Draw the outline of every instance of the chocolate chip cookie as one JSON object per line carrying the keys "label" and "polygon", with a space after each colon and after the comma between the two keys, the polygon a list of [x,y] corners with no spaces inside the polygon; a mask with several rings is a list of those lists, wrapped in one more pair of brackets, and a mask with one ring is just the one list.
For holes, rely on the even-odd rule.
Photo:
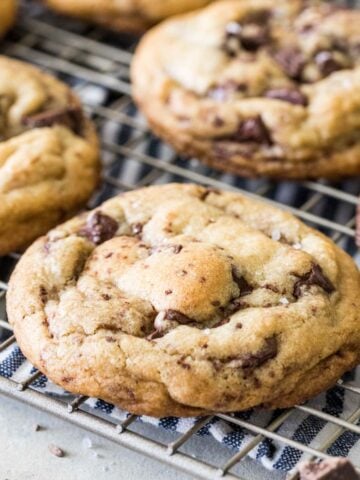
{"label": "chocolate chip cookie", "polygon": [[27,64],[4,57],[0,57],[0,255],[22,248],[57,224],[75,213],[78,208],[84,205],[98,183],[99,173],[99,159],[97,138],[92,123],[85,117],[79,101],[66,85],[47,74]]}
{"label": "chocolate chip cookie", "polygon": [[169,184],[141,189],[115,197],[93,211],[74,218],[35,242],[20,260],[11,279],[7,300],[8,315],[21,349],[31,362],[56,383],[72,392],[101,398],[137,414],[182,416],[241,410],[256,406],[272,408],[287,407],[302,402],[332,385],[344,373],[360,361],[360,275],[352,259],[330,240],[289,214],[241,195],[190,185]]}
{"label": "chocolate chip cookie", "polygon": [[1,0],[0,23],[0,38],[4,35],[13,24],[15,20],[17,9],[17,0]]}
{"label": "chocolate chip cookie", "polygon": [[75,2],[72,0],[44,0],[45,4],[57,11],[64,14],[81,18],[116,30],[125,31],[131,31],[135,32],[144,30],[150,26],[164,19],[173,15],[197,9],[206,5],[214,0],[120,0],[114,1],[104,0],[100,0],[96,2],[92,0],[78,0]]}
{"label": "chocolate chip cookie", "polygon": [[229,0],[216,3],[200,11],[168,20],[145,35],[136,53],[132,71],[134,97],[155,132],[170,143],[180,152],[190,156],[196,156],[212,167],[249,177],[261,175],[286,178],[341,177],[360,173],[360,29],[360,10],[349,10],[337,8],[327,2],[255,0]]}

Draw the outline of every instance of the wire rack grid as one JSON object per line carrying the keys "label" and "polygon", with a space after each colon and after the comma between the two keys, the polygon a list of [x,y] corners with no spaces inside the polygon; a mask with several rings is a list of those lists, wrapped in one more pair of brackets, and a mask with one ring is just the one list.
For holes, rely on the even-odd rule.
{"label": "wire rack grid", "polygon": [[[304,181],[295,185],[288,182],[276,183],[264,180],[247,181],[206,168],[194,159],[185,161],[151,135],[141,117],[137,115],[130,96],[129,68],[135,43],[133,39],[125,36],[120,40],[121,48],[113,46],[114,37],[100,29],[81,26],[69,23],[64,31],[63,23],[55,18],[40,14],[34,17],[24,14],[16,29],[2,47],[4,54],[35,63],[55,73],[76,88],[84,100],[87,109],[94,119],[102,135],[102,147],[104,162],[103,186],[88,207],[92,207],[110,196],[120,192],[156,183],[171,181],[191,181],[210,186],[238,191],[279,205],[324,232],[355,256],[357,252],[354,243],[355,211],[360,190],[359,182],[354,180],[335,185],[324,182]],[[127,447],[143,453],[185,471],[195,478],[209,479],[220,477],[228,479],[247,479],[236,472],[236,466],[265,438],[291,446],[316,458],[328,458],[327,449],[345,430],[360,435],[360,406],[345,420],[306,405],[283,411],[265,428],[227,414],[214,415],[253,434],[253,440],[235,454],[229,450],[229,455],[216,465],[206,462],[202,458],[186,451],[185,445],[212,417],[207,417],[200,420],[184,434],[176,434],[166,443],[137,432],[134,428],[136,416],[131,414],[124,422],[116,424],[103,417],[93,415],[83,408],[87,397],[79,396],[68,402],[51,397],[32,388],[32,384],[42,374],[37,371],[20,383],[0,376],[0,393],[51,413]],[[325,439],[319,448],[314,449],[276,432],[283,423],[299,410],[330,423],[336,427],[331,436]],[[2,259],[0,265],[0,311],[5,313],[0,322],[0,332],[5,340],[0,343],[0,352],[16,342],[6,318],[4,305],[8,278],[20,255],[14,253]],[[360,396],[360,385],[340,380],[339,387]],[[93,93],[97,87],[103,102],[94,103],[92,99],[86,100],[86,91],[91,86]],[[121,125],[123,134],[114,142],[109,132]],[[333,212],[335,205],[341,219],[334,218]],[[289,478],[296,479],[296,471]]]}

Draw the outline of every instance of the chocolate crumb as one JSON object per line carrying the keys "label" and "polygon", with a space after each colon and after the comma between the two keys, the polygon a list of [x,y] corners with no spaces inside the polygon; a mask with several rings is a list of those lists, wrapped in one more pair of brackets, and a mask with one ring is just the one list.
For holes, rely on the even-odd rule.
{"label": "chocolate crumb", "polygon": [[65,453],[61,448],[54,444],[49,444],[48,448],[50,453],[55,456],[60,458],[65,456]]}
{"label": "chocolate crumb", "polygon": [[111,298],[112,297],[108,294],[101,294],[101,297],[106,301],[110,300]]}
{"label": "chocolate crumb", "polygon": [[165,295],[170,295],[174,292],[170,289],[166,289],[168,290],[165,290]]}

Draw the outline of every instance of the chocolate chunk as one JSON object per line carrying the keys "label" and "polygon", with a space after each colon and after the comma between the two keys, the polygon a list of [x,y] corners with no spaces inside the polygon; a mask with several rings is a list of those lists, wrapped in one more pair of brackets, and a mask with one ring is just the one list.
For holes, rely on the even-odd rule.
{"label": "chocolate chunk", "polygon": [[83,113],[80,107],[76,106],[68,106],[70,107],[54,109],[22,117],[22,124],[31,128],[39,128],[50,127],[56,125],[62,125],[68,128],[78,135],[82,134],[84,120]]}
{"label": "chocolate chunk", "polygon": [[137,236],[141,236],[143,229],[143,224],[138,222],[132,225],[132,231],[133,235]]}
{"label": "chocolate chunk", "polygon": [[253,292],[253,287],[249,284],[243,276],[239,275],[236,269],[233,265],[232,270],[232,277],[234,282],[238,285],[240,292],[239,298],[249,294]]}
{"label": "chocolate chunk", "polygon": [[172,320],[177,322],[180,324],[188,324],[193,322],[195,320],[193,320],[187,316],[176,310],[169,309],[165,311],[165,317],[163,317],[167,320]]}
{"label": "chocolate chunk", "polygon": [[118,223],[111,217],[100,212],[101,211],[96,211],[88,218],[86,226],[80,233],[91,241],[95,244],[98,245],[112,238],[115,234],[118,228]]}
{"label": "chocolate chunk", "polygon": [[181,366],[183,368],[189,370],[191,369],[191,365],[190,365],[185,361],[186,359],[186,355],[182,355],[178,361],[177,359],[177,364]]}
{"label": "chocolate chunk", "polygon": [[360,478],[350,461],[344,458],[338,457],[336,458],[326,459],[318,463],[311,461],[301,464],[299,470],[300,480],[359,480]]}
{"label": "chocolate chunk", "polygon": [[317,53],[315,57],[315,62],[323,76],[325,77],[336,71],[340,70],[345,67],[337,60],[332,52],[326,51],[322,51]]}
{"label": "chocolate chunk", "polygon": [[281,67],[286,74],[291,78],[296,80],[300,80],[303,70],[305,66],[305,59],[301,51],[296,47],[287,47],[280,50],[275,53],[274,57],[277,62]]}
{"label": "chocolate chunk", "polygon": [[216,371],[218,371],[227,365],[232,368],[241,368],[246,376],[250,374],[254,370],[273,358],[277,355],[278,351],[278,345],[277,340],[275,336],[265,339],[264,346],[260,350],[255,353],[249,353],[237,356],[232,356],[221,359],[215,358],[209,358],[212,362]]}
{"label": "chocolate chunk", "polygon": [[259,367],[265,363],[269,360],[274,358],[278,352],[278,344],[275,336],[266,339],[264,347],[256,353],[251,353],[241,356],[242,364],[242,368],[248,370],[253,370]]}
{"label": "chocolate chunk", "polygon": [[213,99],[217,101],[223,101],[227,100],[233,96],[234,94],[242,92],[246,92],[247,88],[247,85],[243,83],[239,83],[234,80],[228,80],[220,84],[215,85],[215,86],[208,90],[208,96]]}
{"label": "chocolate chunk", "polygon": [[265,97],[273,99],[276,99],[288,102],[297,105],[307,106],[308,102],[307,98],[300,90],[288,88],[279,88],[277,89],[272,89],[265,92]]}
{"label": "chocolate chunk", "polygon": [[241,47],[246,50],[253,52],[257,51],[261,47],[267,44],[270,39],[270,34],[267,25],[263,25],[252,20],[246,21],[246,19],[240,23],[241,22],[230,22],[226,27],[226,35],[224,47],[225,51],[231,56],[235,56],[240,48]]}
{"label": "chocolate chunk", "polygon": [[302,287],[307,286],[316,285],[322,288],[326,293],[330,294],[335,291],[335,288],[331,282],[324,274],[321,267],[317,264],[313,264],[311,270],[302,276],[297,276],[300,278],[295,282],[293,290],[293,296],[298,299],[302,294]]}
{"label": "chocolate chunk", "polygon": [[255,142],[261,144],[271,145],[272,141],[269,132],[267,128],[263,122],[261,116],[250,118],[245,120],[240,123],[237,130],[229,139],[238,142]]}

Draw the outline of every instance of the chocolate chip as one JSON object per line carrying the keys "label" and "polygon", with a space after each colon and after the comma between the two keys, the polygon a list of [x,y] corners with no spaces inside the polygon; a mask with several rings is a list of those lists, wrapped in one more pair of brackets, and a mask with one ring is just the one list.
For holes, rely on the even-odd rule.
{"label": "chocolate chip", "polygon": [[227,100],[237,93],[244,92],[247,90],[247,85],[243,83],[239,83],[234,80],[228,80],[220,84],[217,84],[208,91],[208,96],[213,99],[217,101],[223,101]]}
{"label": "chocolate chip", "polygon": [[276,356],[278,352],[278,345],[277,340],[275,336],[265,339],[265,344],[262,349],[255,353],[251,353],[247,354],[241,356],[242,364],[242,368],[248,370],[252,370],[259,367],[268,361]]}
{"label": "chocolate chip", "polygon": [[164,331],[159,330],[155,329],[151,334],[146,337],[146,339],[150,341],[153,340],[161,338],[165,335],[166,332]]}
{"label": "chocolate chip", "polygon": [[43,305],[47,303],[48,299],[48,293],[45,287],[44,286],[40,286],[40,292],[39,290],[40,299]]}
{"label": "chocolate chip", "polygon": [[309,461],[300,465],[299,470],[299,480],[359,480],[360,478],[352,464],[347,459],[338,457],[339,458],[331,458],[323,460],[319,463],[313,461]]}
{"label": "chocolate chip", "polygon": [[115,338],[110,336],[106,336],[105,339],[108,343],[115,343],[116,341],[116,339]]}
{"label": "chocolate chip", "polygon": [[63,450],[61,448],[54,444],[49,444],[48,448],[50,453],[55,456],[60,458],[65,456],[65,454]]}
{"label": "chocolate chip", "polygon": [[307,286],[316,285],[322,288],[326,293],[330,294],[335,291],[335,288],[331,282],[324,274],[321,267],[317,264],[313,264],[311,270],[302,276],[295,275],[300,279],[295,282],[293,290],[293,296],[297,299],[301,297],[302,293],[302,287]]}
{"label": "chocolate chip", "polygon": [[228,323],[229,323],[230,319],[230,317],[226,317],[219,321],[215,324],[214,324],[212,328],[216,328],[224,325]]}
{"label": "chocolate chip", "polygon": [[200,197],[201,200],[204,201],[205,201],[210,194],[222,195],[220,194],[222,193],[220,190],[213,187],[207,187],[203,192]]}
{"label": "chocolate chip", "polygon": [[305,59],[302,53],[299,48],[295,47],[285,47],[275,53],[274,57],[285,73],[291,78],[296,80],[300,80],[301,75],[305,66]]}
{"label": "chocolate chip", "polygon": [[101,297],[106,301],[110,300],[111,298],[112,297],[108,294],[101,294]]}
{"label": "chocolate chip", "polygon": [[179,244],[177,245],[172,245],[173,253],[175,254],[179,254],[183,248],[183,246]]}
{"label": "chocolate chip", "polygon": [[177,364],[181,366],[183,368],[189,370],[191,369],[191,366],[187,363],[185,362],[186,356],[187,355],[183,355],[178,361],[177,359]]}
{"label": "chocolate chip", "polygon": [[85,228],[79,233],[94,243],[94,244],[98,245],[112,238],[115,234],[118,228],[118,223],[111,217],[96,210],[88,219]]}
{"label": "chocolate chip", "polygon": [[244,296],[252,293],[253,289],[253,288],[246,280],[243,276],[239,275],[235,266],[233,266],[232,269],[232,276],[233,280],[237,285],[239,287],[240,293],[239,297],[243,297]]}
{"label": "chocolate chip", "polygon": [[132,224],[132,227],[131,225],[133,235],[137,236],[141,236],[143,229],[143,224],[138,222],[139,223]]}
{"label": "chocolate chip", "polygon": [[300,90],[289,88],[279,88],[277,89],[272,89],[265,92],[265,97],[272,99],[276,99],[288,102],[297,105],[307,106],[308,102],[307,98]]}
{"label": "chocolate chip", "polygon": [[174,292],[170,289],[166,289],[168,290],[165,290],[165,295],[170,295]]}
{"label": "chocolate chip", "polygon": [[278,344],[277,340],[275,336],[265,339],[264,346],[258,351],[254,353],[249,353],[241,355],[236,356],[232,356],[221,359],[215,358],[208,358],[213,363],[215,370],[219,371],[222,368],[227,365],[231,366],[233,368],[241,368],[246,376],[250,374],[254,370],[275,357],[278,353]]}
{"label": "chocolate chip", "polygon": [[177,322],[180,324],[188,324],[193,322],[193,320],[187,316],[176,310],[169,309],[165,311],[165,317],[163,317],[167,320],[172,320]]}
{"label": "chocolate chip", "polygon": [[81,108],[77,106],[70,106],[70,107],[54,109],[22,117],[22,124],[31,128],[39,128],[50,127],[56,125],[62,125],[67,127],[75,133],[81,135],[82,133],[84,120]]}
{"label": "chocolate chip", "polygon": [[232,140],[238,142],[255,142],[261,144],[271,145],[272,141],[268,130],[260,116],[255,117],[246,119],[239,124],[237,131],[227,139]]}
{"label": "chocolate chip", "polygon": [[343,65],[335,58],[333,53],[328,51],[322,51],[317,53],[315,57],[315,62],[323,76],[325,77],[336,71],[337,71],[343,68]]}

